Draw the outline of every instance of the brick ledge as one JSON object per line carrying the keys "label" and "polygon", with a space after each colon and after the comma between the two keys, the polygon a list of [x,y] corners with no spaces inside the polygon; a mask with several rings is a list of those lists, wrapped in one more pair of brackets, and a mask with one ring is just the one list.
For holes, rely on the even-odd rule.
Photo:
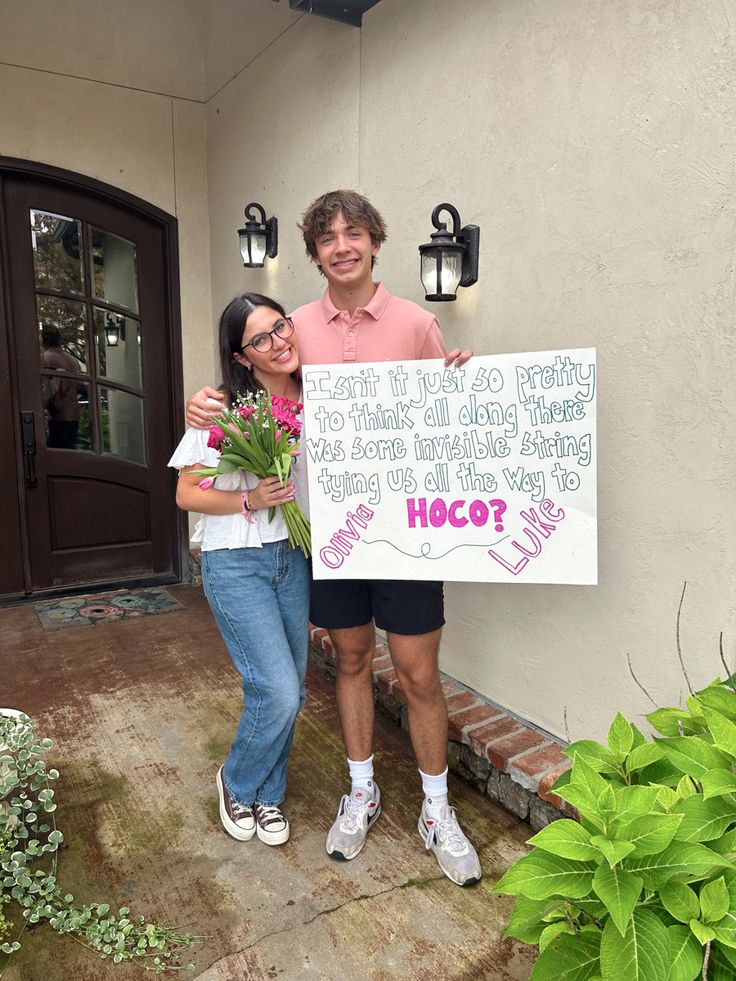
{"label": "brick ledge", "polygon": [[[444,676],[442,683],[448,706],[448,765],[451,771],[520,818],[528,821],[536,831],[562,816],[577,817],[575,810],[549,791],[556,779],[572,765],[559,744]],[[373,684],[377,705],[398,724],[408,730],[406,700],[393,667],[387,646],[379,642],[376,647],[373,663]],[[310,625],[310,658],[313,664],[333,677],[336,673],[335,655],[327,630]]]}

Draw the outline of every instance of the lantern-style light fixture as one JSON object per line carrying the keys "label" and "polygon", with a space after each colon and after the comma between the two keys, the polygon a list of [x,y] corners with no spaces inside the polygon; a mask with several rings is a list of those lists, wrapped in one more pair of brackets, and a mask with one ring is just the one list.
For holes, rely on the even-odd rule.
{"label": "lantern-style light fixture", "polygon": [[114,315],[108,311],[105,318],[105,327],[106,343],[108,347],[117,347],[120,341],[125,341],[125,317],[119,314]]}
{"label": "lantern-style light fixture", "polygon": [[[455,301],[458,286],[466,287],[478,282],[479,226],[471,225],[462,226],[457,209],[449,203],[441,203],[434,208],[431,219],[436,231],[431,234],[429,243],[419,246],[421,261],[420,275],[427,301]],[[447,212],[452,220],[452,232],[448,231],[446,222],[440,222],[439,217],[442,212]]]}
{"label": "lantern-style light fixture", "polygon": [[[245,226],[238,231],[241,252],[244,266],[250,268],[263,267],[266,255],[270,258],[276,257],[278,250],[278,221],[276,217],[266,218],[265,209],[259,204],[254,202],[247,205],[244,210]],[[259,213],[260,219],[256,220],[253,213],[254,209]]]}

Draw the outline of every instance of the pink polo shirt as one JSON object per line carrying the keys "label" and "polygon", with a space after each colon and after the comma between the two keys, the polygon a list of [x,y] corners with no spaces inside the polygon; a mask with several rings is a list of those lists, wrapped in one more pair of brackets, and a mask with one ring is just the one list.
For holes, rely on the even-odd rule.
{"label": "pink polo shirt", "polygon": [[297,330],[301,362],[306,365],[358,362],[402,361],[438,358],[444,358],[447,353],[438,322],[435,316],[411,301],[391,295],[381,282],[367,306],[356,309],[352,317],[345,311],[338,310],[330,299],[329,290],[318,300],[297,308],[291,315]]}

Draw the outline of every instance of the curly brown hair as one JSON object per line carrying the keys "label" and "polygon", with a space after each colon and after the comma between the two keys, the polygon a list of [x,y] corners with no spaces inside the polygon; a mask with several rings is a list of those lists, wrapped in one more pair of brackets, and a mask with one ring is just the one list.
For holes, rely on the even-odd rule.
{"label": "curly brown hair", "polygon": [[315,261],[317,257],[316,241],[319,237],[327,232],[338,214],[342,214],[346,224],[366,228],[374,245],[379,244],[386,240],[387,234],[384,220],[377,210],[363,195],[351,190],[336,190],[321,195],[306,209],[298,226],[302,232],[307,253]]}

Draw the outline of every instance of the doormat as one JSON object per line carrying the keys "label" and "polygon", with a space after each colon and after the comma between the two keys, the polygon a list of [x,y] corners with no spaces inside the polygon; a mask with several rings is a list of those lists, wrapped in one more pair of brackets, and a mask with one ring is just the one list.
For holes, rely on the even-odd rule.
{"label": "doormat", "polygon": [[183,609],[183,605],[163,588],[137,588],[95,593],[60,599],[34,604],[34,608],[44,629],[50,630],[89,624],[122,620]]}

